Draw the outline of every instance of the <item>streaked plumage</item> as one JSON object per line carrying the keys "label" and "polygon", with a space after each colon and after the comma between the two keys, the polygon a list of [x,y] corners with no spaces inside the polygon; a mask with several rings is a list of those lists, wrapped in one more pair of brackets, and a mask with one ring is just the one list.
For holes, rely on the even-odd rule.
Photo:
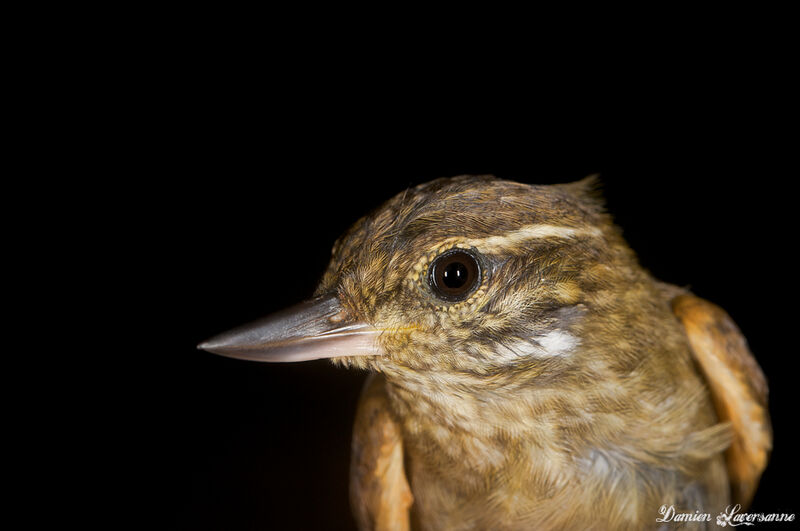
{"label": "streaked plumage", "polygon": [[[730,338],[742,338],[724,313],[675,287],[658,282],[642,269],[602,206],[591,179],[567,185],[531,186],[480,175],[435,180],[400,194],[357,223],[335,243],[331,262],[316,292],[320,299],[337,301],[326,315],[329,323],[354,323],[333,332],[364,351],[361,355],[333,357],[337,365],[374,371],[360,407],[354,440],[352,491],[355,512],[361,528],[406,529],[405,510],[410,506],[412,523],[422,529],[639,529],[657,526],[658,507],[673,504],[678,510],[715,513],[730,503],[729,468],[746,461],[733,492],[737,500],[749,501],[771,444],[763,378],[742,340],[733,339],[713,357],[702,354]],[[432,289],[432,263],[459,249],[478,261],[479,278],[463,300],[445,300]],[[287,344],[271,332],[248,345],[248,360]],[[709,394],[707,366],[727,374],[728,399]],[[205,347],[232,356],[236,335]],[[727,324],[726,333],[701,345],[717,322]],[[732,443],[744,449],[726,463],[723,453]],[[741,403],[751,408],[746,421],[739,423]],[[712,318],[693,333],[692,326],[709,314]],[[717,410],[728,406],[721,423]],[[741,433],[750,430],[746,445]]]}

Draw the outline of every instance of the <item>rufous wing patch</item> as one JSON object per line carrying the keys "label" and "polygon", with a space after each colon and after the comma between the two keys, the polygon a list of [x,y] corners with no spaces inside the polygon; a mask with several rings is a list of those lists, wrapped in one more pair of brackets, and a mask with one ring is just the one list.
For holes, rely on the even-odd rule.
{"label": "rufous wing patch", "polygon": [[413,502],[413,497],[405,474],[401,430],[391,414],[385,388],[385,381],[382,375],[373,374],[367,379],[358,406],[353,434],[350,476],[350,498],[354,515],[360,530],[381,531],[410,531],[409,510]]}
{"label": "rufous wing patch", "polygon": [[746,508],[752,499],[772,447],[772,432],[767,403],[768,388],[764,374],[751,353],[743,336],[734,322],[722,308],[693,295],[683,294],[672,299],[673,311],[684,326],[694,357],[706,380],[720,420],[730,422],[734,432],[734,439],[725,456],[730,480],[732,501]]}

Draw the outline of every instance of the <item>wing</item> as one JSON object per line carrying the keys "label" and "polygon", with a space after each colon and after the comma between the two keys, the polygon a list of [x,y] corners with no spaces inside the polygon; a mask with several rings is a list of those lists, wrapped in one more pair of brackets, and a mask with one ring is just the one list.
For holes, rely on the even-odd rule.
{"label": "wing", "polygon": [[391,415],[383,376],[373,373],[367,380],[360,399],[353,432],[350,478],[350,497],[352,507],[359,529],[379,531],[406,531],[410,530],[409,511],[413,498],[405,474],[403,460],[403,447],[400,427]]}
{"label": "wing", "polygon": [[672,299],[672,309],[685,328],[695,360],[701,369],[709,388],[720,420],[730,422],[734,432],[734,440],[725,455],[731,487],[732,501],[747,507],[752,499],[772,446],[772,434],[767,402],[768,387],[762,371],[749,350],[745,339],[731,318],[720,307],[692,295],[684,294]]}

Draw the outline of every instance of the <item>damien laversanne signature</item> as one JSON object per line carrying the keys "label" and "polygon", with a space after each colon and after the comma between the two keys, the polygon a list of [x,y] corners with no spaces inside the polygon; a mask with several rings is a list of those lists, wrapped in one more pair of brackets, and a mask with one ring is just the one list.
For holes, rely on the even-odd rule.
{"label": "damien laversanne signature", "polygon": [[[741,505],[737,504],[728,507],[716,517],[716,524],[722,527],[745,525],[752,526],[756,522],[791,522],[795,520],[795,513],[751,513],[741,512]],[[712,516],[708,513],[703,513],[698,510],[693,513],[680,512],[675,509],[673,505],[668,506],[662,505],[659,510],[660,517],[655,519],[658,522],[695,522],[712,521]]]}

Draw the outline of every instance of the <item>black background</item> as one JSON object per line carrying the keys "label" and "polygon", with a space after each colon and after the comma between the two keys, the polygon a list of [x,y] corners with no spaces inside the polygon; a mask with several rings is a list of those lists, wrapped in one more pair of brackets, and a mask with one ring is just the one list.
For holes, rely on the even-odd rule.
{"label": "black background", "polygon": [[417,93],[412,101],[402,90],[383,95],[303,90],[294,85],[266,95],[239,79],[232,88],[216,83],[199,91],[186,82],[157,98],[157,112],[148,111],[132,146],[125,149],[123,189],[118,199],[128,218],[123,231],[129,245],[119,258],[127,267],[122,283],[130,302],[125,321],[116,325],[129,340],[131,352],[107,380],[108,386],[125,388],[123,400],[113,413],[124,449],[107,458],[111,474],[126,486],[128,508],[117,514],[124,521],[134,512],[152,526],[182,529],[354,529],[347,493],[350,429],[364,374],[333,368],[327,361],[270,365],[226,359],[194,349],[206,337],[309,297],[326,265],[333,242],[350,224],[404,188],[441,176],[485,173],[530,183],[568,182],[599,172],[610,211],[644,266],[660,279],[684,286],[725,308],[744,332],[770,383],[776,447],[751,511],[796,513],[799,506],[787,486],[796,473],[794,421],[794,255],[793,168],[784,159],[789,144],[775,128],[778,109],[759,104],[735,109],[740,96],[693,88],[677,100],[668,91],[610,100],[579,87],[559,95],[532,93],[511,104],[501,96],[486,97],[479,111],[470,98],[458,98],[459,87]]}

